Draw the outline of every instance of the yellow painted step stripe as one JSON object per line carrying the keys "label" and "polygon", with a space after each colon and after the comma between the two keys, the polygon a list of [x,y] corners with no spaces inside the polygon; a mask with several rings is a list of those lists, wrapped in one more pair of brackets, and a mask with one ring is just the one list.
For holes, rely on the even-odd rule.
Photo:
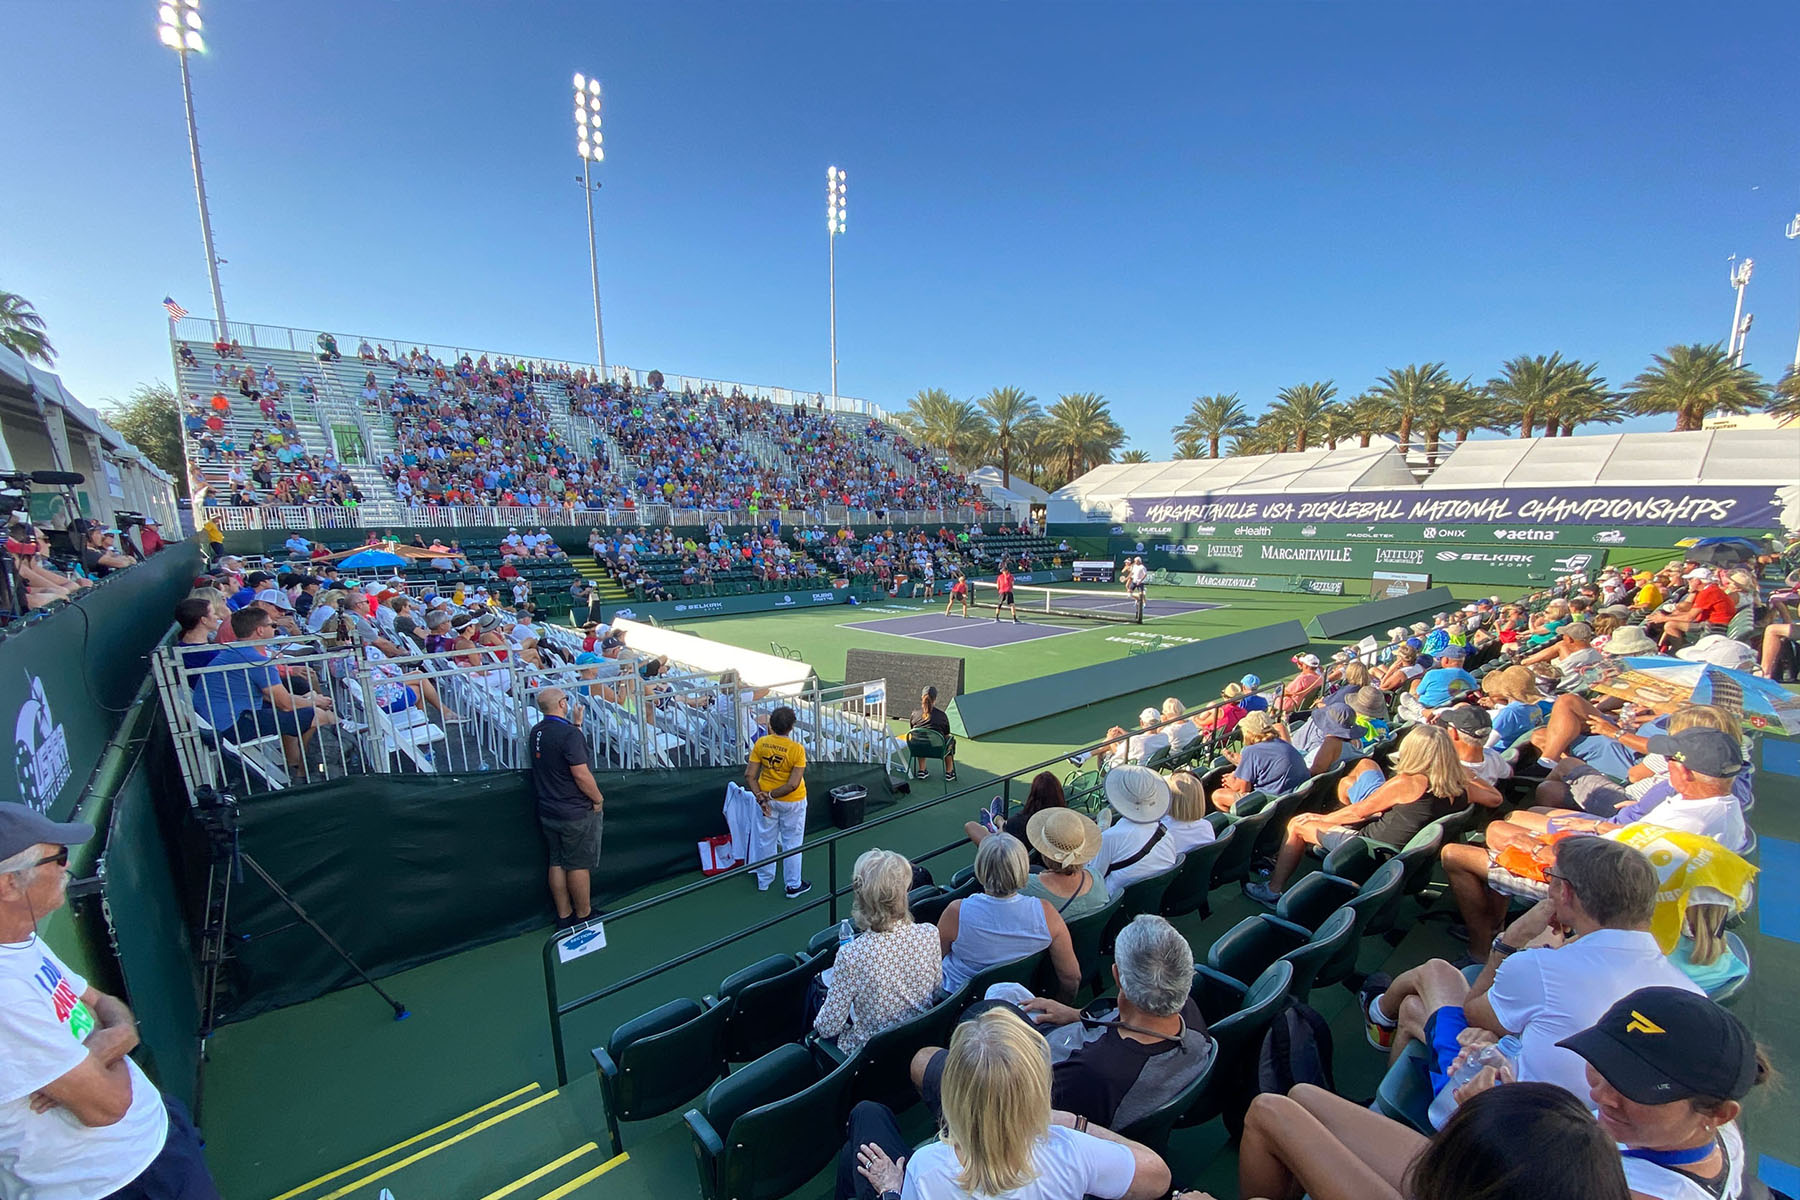
{"label": "yellow painted step stripe", "polygon": [[481,1200],[500,1200],[565,1165],[574,1159],[598,1149],[595,1143],[590,1142],[541,1167],[487,1195]]}
{"label": "yellow painted step stripe", "polygon": [[473,1109],[421,1133],[415,1135],[274,1197],[273,1200],[289,1200],[302,1193],[438,1133],[487,1110],[506,1103],[528,1092],[538,1089],[540,1085],[535,1082]]}
{"label": "yellow painted step stripe", "polygon": [[629,1160],[629,1154],[623,1152],[612,1159],[545,1194],[540,1200],[559,1200],[625,1162]]}
{"label": "yellow painted step stripe", "polygon": [[559,1092],[554,1090],[534,1097],[520,1105],[491,1117],[436,1144],[399,1160],[360,1179],[325,1195],[321,1200],[335,1200],[472,1136],[555,1097]]}

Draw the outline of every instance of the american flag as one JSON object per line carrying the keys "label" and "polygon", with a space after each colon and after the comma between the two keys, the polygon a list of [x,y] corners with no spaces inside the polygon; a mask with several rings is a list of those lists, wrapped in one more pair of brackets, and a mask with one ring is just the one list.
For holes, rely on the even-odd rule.
{"label": "american flag", "polygon": [[171,320],[180,320],[188,315],[188,311],[182,307],[169,296],[165,296],[162,304]]}

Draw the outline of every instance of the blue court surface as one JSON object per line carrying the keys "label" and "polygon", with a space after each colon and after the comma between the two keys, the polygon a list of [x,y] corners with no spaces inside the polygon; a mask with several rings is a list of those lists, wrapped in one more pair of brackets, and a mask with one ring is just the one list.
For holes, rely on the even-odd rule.
{"label": "blue court surface", "polygon": [[[1065,614],[1021,607],[1021,620],[1015,623],[1009,610],[999,621],[994,621],[991,606],[985,611],[971,604],[969,618],[962,617],[959,609],[949,616],[940,611],[847,623],[842,627],[946,644],[972,649],[995,649],[1041,639],[1078,633],[1095,628],[1104,628],[1115,622],[1087,622]],[[1182,615],[1226,607],[1222,604],[1151,598],[1145,604],[1145,620]],[[1105,595],[1068,598],[1088,611],[1132,613],[1133,601]],[[1075,624],[1044,624],[1042,619],[1061,616]],[[1067,605],[1060,596],[1057,603]]]}

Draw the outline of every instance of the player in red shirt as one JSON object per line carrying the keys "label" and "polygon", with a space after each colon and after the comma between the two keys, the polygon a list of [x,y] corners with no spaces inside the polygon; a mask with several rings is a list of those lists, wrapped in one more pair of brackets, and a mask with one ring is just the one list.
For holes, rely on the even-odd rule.
{"label": "player in red shirt", "polygon": [[945,615],[950,615],[952,607],[960,601],[962,609],[962,615],[965,620],[969,618],[969,586],[965,577],[959,569],[955,574],[952,584],[949,590],[949,599],[946,606]]}
{"label": "player in red shirt", "polygon": [[994,618],[997,623],[1000,619],[1000,611],[1003,606],[1011,609],[1013,622],[1020,624],[1014,596],[1014,582],[1009,563],[1003,561],[996,579],[997,595]]}

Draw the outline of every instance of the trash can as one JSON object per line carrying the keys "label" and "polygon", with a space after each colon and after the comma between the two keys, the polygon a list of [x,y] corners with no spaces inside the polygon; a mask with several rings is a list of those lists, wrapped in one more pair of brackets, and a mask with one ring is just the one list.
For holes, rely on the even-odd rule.
{"label": "trash can", "polygon": [[851,784],[833,788],[830,793],[832,821],[838,829],[848,829],[861,825],[865,819],[867,795],[867,789],[863,786]]}

